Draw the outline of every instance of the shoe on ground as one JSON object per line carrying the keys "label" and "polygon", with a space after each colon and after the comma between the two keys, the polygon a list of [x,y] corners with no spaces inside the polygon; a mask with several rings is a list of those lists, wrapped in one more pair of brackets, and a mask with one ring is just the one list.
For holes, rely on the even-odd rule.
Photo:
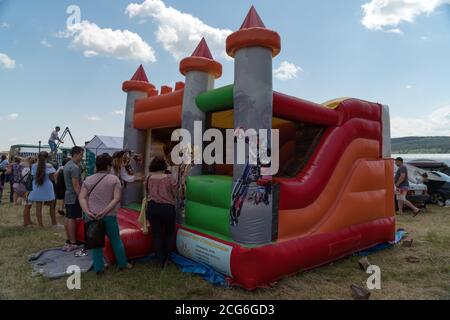
{"label": "shoe on ground", "polygon": [[128,263],[126,267],[122,268],[120,268],[120,272],[121,271],[129,270],[133,268],[133,265],[129,263]]}
{"label": "shoe on ground", "polygon": [[354,300],[369,300],[371,294],[368,290],[364,288],[353,284],[351,287],[352,296]]}
{"label": "shoe on ground", "polygon": [[80,257],[84,257],[88,256],[88,252],[84,249],[80,249],[82,250],[79,250],[74,253],[75,257],[80,258]]}
{"label": "shoe on ground", "polygon": [[413,239],[408,237],[409,238],[405,238],[402,242],[402,247],[404,247],[411,248],[413,244]]}
{"label": "shoe on ground", "polygon": [[361,258],[358,262],[360,269],[364,271],[368,271],[367,270],[370,266],[371,265],[367,257],[368,256]]}
{"label": "shoe on ground", "polygon": [[79,248],[78,247],[76,244],[66,243],[62,249],[62,251],[66,252],[70,252],[74,251]]}

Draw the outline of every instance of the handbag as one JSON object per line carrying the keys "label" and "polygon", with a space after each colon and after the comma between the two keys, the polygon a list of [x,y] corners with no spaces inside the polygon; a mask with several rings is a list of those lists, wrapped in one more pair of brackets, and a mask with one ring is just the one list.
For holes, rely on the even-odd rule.
{"label": "handbag", "polygon": [[[84,246],[85,250],[96,249],[100,249],[105,247],[105,240],[106,230],[105,225],[103,220],[97,220],[93,220],[85,221],[84,226]],[[91,189],[88,193],[87,198],[88,198],[94,190],[99,184],[107,175],[106,173]]]}
{"label": "handbag", "polygon": [[33,191],[33,176],[31,175],[31,171],[28,173],[27,173],[25,181],[25,189],[29,192]]}
{"label": "handbag", "polygon": [[[23,193],[25,193],[33,191],[33,177],[31,173],[31,167],[30,169],[25,176],[21,177],[21,179],[16,183],[22,186],[19,187],[21,191],[24,189],[25,189]],[[18,193],[20,193],[19,191]]]}
{"label": "handbag", "polygon": [[84,245],[85,250],[96,249],[100,249],[105,247],[105,237],[106,233],[105,226],[103,220],[93,220],[85,222],[84,227],[84,236],[85,240]]}

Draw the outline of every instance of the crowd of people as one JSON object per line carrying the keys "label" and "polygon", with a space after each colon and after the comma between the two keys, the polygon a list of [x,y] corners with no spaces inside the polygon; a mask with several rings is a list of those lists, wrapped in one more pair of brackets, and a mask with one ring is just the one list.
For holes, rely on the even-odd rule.
{"label": "crowd of people", "polygon": [[[142,164],[142,157],[126,150],[117,152],[113,155],[103,154],[96,157],[96,173],[84,179],[81,164],[85,150],[80,147],[72,147],[69,159],[64,159],[59,167],[55,164],[54,157],[55,149],[53,144],[51,153],[42,150],[36,157],[21,158],[16,157],[10,161],[3,155],[0,162],[0,200],[5,184],[11,183],[11,202],[16,206],[23,205],[23,227],[31,227],[36,225],[32,218],[31,211],[34,206],[38,226],[44,228],[43,207],[48,206],[52,228],[65,228],[67,240],[61,250],[68,252],[74,251],[77,256],[87,255],[77,238],[77,219],[104,221],[106,235],[109,239],[117,260],[117,264],[120,269],[128,269],[132,267],[127,260],[124,247],[121,241],[117,216],[121,201],[122,191],[130,183],[143,183],[147,197],[146,216],[152,227],[154,249],[161,267],[165,267],[168,261],[169,255],[175,246],[176,215],[175,210],[180,172],[187,172],[186,167],[180,168],[171,163],[168,155],[154,158],[149,167],[150,174],[146,176],[136,174],[131,163],[132,158]],[[102,249],[92,249],[94,271],[102,275],[104,268]],[[64,227],[57,222],[57,213],[65,217]],[[52,133],[51,139],[58,140],[58,128]]]}

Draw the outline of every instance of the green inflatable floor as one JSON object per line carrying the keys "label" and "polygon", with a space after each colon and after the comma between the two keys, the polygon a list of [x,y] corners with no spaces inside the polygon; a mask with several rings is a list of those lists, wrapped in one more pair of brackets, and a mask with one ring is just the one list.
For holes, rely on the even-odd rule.
{"label": "green inflatable floor", "polygon": [[140,212],[142,207],[142,204],[141,204],[133,203],[135,204],[131,204],[123,207],[123,208],[131,210],[138,212]]}
{"label": "green inflatable floor", "polygon": [[199,231],[218,236],[221,238],[231,239],[230,228],[230,213],[232,185],[232,177],[211,175],[201,176],[189,177],[187,181],[186,206],[186,221],[187,227],[191,227]]}

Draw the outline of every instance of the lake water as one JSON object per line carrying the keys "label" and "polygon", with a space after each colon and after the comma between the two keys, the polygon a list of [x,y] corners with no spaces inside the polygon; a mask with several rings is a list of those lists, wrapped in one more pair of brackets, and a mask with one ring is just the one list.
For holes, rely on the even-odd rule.
{"label": "lake water", "polygon": [[402,157],[405,161],[408,161],[418,159],[422,159],[435,160],[441,162],[443,162],[450,166],[450,154],[393,154],[392,157],[394,158],[398,157]]}

